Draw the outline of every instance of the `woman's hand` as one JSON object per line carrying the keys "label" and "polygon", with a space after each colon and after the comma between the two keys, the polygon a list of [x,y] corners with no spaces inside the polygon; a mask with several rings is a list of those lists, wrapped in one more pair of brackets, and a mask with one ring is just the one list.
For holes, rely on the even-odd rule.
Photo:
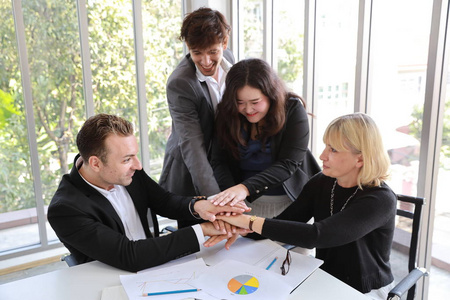
{"label": "woman's hand", "polygon": [[223,191],[210,200],[214,205],[223,206],[227,205],[234,206],[243,203],[245,204],[244,200],[245,200],[248,195],[249,197],[249,192],[246,186],[242,184],[238,184]]}
{"label": "woman's hand", "polygon": [[242,214],[243,215],[230,216],[222,215],[218,215],[216,219],[221,220],[236,227],[247,229],[249,228],[249,225],[250,215],[246,215]]}
{"label": "woman's hand", "polygon": [[259,234],[261,234],[263,225],[265,221],[265,218],[259,217],[257,217],[253,220],[252,225],[252,230],[249,229],[251,216],[249,215],[243,214],[241,215],[231,216],[221,215],[217,215],[217,219],[225,221],[225,222],[233,225],[240,228],[245,229],[249,232],[255,232]]}
{"label": "woman's hand", "polygon": [[242,214],[251,210],[245,204],[245,202],[243,203],[244,205],[237,205],[233,207],[229,206],[218,206],[214,204],[207,200],[200,200],[194,203],[194,209],[199,215],[202,219],[207,220],[212,222],[216,220],[216,215],[220,214],[229,215],[227,216]]}

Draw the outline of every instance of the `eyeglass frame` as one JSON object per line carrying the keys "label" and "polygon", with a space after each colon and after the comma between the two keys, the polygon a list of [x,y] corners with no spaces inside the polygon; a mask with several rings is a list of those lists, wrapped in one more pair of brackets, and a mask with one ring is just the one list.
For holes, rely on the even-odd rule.
{"label": "eyeglass frame", "polygon": [[[290,266],[292,259],[290,252],[290,249],[288,249],[287,252],[286,257],[283,262],[280,268],[281,269],[281,273],[283,276],[287,275],[290,269]],[[285,266],[287,262],[287,272]]]}

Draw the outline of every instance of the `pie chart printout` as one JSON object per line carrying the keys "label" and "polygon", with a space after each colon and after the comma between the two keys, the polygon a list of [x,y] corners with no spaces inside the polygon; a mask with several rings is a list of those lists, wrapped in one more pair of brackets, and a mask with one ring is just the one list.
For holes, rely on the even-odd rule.
{"label": "pie chart printout", "polygon": [[258,279],[250,275],[238,275],[230,280],[228,283],[228,289],[235,294],[241,295],[245,295],[254,293],[258,289],[259,285],[259,283]]}

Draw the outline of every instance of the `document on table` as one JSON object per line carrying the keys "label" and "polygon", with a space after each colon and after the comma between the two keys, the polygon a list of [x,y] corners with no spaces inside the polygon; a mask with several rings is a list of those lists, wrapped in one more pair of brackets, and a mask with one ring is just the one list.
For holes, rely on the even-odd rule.
{"label": "document on table", "polygon": [[269,300],[276,299],[286,299],[290,293],[291,287],[284,279],[282,275],[274,273],[257,266],[253,266],[245,263],[234,260],[225,260],[215,265],[208,267],[207,271],[192,281],[193,285],[201,289],[207,293],[221,299]]}
{"label": "document on table", "polygon": [[[171,292],[183,290],[189,290],[197,288],[196,286],[192,285],[192,281],[198,277],[201,274],[205,273],[208,268],[202,258],[175,265],[166,268],[153,270],[149,269],[149,271],[130,275],[121,275],[120,280],[124,288],[129,300],[142,300],[144,294],[152,293]],[[158,295],[156,299],[182,299],[192,297],[202,299],[216,299],[202,291],[195,291],[197,292],[178,293],[162,295]]]}
{"label": "document on table", "polygon": [[157,295],[157,299],[182,299],[193,298],[205,300],[230,299],[245,295],[245,299],[283,299],[307,278],[322,264],[321,260],[291,251],[291,261],[288,274],[283,276],[280,269],[288,251],[280,245],[270,240],[262,240],[256,241],[245,238],[238,238],[229,250],[224,249],[222,244],[209,248],[203,248],[196,259],[191,256],[156,267],[148,269],[132,275],[121,275],[120,280],[129,300],[143,300],[143,294],[185,290],[190,289],[201,289],[201,291],[171,294]]}
{"label": "document on table", "polygon": [[[200,254],[207,265],[213,266],[226,259],[230,259],[246,263],[251,265],[258,266],[265,269],[269,266],[275,257],[278,257],[274,264],[268,270],[277,274],[281,274],[281,266],[286,256],[287,252],[285,248],[273,241],[268,239],[255,241],[247,238],[238,238],[229,250],[222,248],[215,252],[210,250],[204,255]],[[283,276],[284,280],[291,286],[291,290],[293,290],[314,272],[324,262],[311,256],[302,255],[291,250],[291,262],[289,271],[287,275]]]}

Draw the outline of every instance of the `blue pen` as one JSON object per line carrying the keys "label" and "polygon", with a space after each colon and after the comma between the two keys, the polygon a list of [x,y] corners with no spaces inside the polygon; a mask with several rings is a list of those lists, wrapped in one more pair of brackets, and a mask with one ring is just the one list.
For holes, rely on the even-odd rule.
{"label": "blue pen", "polygon": [[143,296],[153,296],[158,295],[175,294],[179,293],[194,292],[201,291],[201,289],[187,289],[183,290],[178,290],[168,291],[160,292],[148,293],[144,293]]}
{"label": "blue pen", "polygon": [[272,261],[267,267],[266,270],[269,270],[275,262],[276,261],[278,257],[275,257]]}

